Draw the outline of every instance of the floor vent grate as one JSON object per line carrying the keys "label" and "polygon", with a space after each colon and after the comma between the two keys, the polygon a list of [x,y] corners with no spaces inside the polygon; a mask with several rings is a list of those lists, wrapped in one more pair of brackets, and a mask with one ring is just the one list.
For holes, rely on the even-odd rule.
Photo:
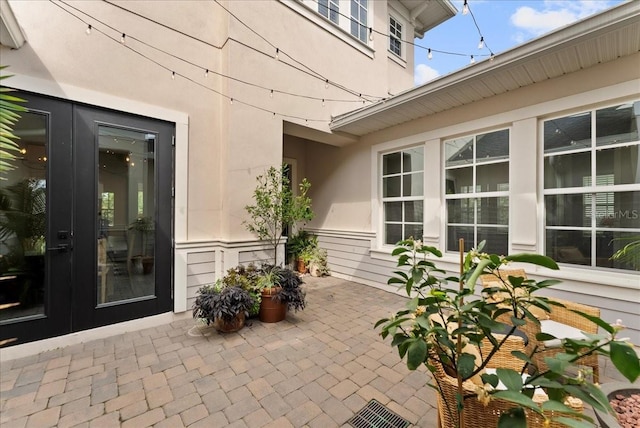
{"label": "floor vent grate", "polygon": [[376,400],[371,400],[367,405],[346,422],[356,428],[406,428],[410,425],[409,421],[404,419],[387,408]]}

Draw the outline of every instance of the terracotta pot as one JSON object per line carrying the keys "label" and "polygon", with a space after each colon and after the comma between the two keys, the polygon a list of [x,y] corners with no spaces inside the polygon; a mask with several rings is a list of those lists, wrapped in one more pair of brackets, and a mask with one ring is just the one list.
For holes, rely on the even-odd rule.
{"label": "terracotta pot", "polygon": [[273,300],[273,295],[277,293],[282,287],[273,287],[271,288],[262,290],[259,316],[260,321],[270,323],[278,322],[284,320],[286,316],[287,305],[284,303],[279,303]]}
{"label": "terracotta pot", "polygon": [[232,320],[228,321],[221,319],[216,319],[214,324],[216,329],[221,332],[227,333],[231,332],[235,332],[243,328],[245,323],[245,315],[242,311]]}
{"label": "terracotta pot", "polygon": [[297,259],[297,270],[298,272],[303,274],[306,273],[307,269],[307,268],[303,260],[301,259]]}

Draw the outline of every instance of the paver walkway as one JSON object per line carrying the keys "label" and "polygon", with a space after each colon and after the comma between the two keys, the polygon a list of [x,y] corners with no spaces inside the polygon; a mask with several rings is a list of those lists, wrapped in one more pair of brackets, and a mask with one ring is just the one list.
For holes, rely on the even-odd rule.
{"label": "paver walkway", "polygon": [[434,392],[426,386],[427,376],[424,372],[410,372],[389,344],[382,341],[373,327],[376,320],[401,307],[404,298],[373,288],[328,277],[322,279],[306,278],[308,306],[304,311],[288,314],[286,321],[274,324],[265,324],[253,319],[238,333],[220,334],[210,329],[200,330],[193,320],[183,320],[149,329],[128,333],[2,363],[0,371],[0,423],[1,427],[136,427],[263,427],[323,427],[342,426],[373,397],[418,427],[435,427]]}
{"label": "paver walkway", "polygon": [[[0,370],[0,427],[171,427],[326,427],[342,426],[373,397],[416,426],[425,428],[436,427],[435,392],[425,385],[429,375],[423,370],[410,373],[388,341],[383,342],[373,326],[377,320],[400,308],[406,300],[400,296],[374,288],[330,277],[306,279],[308,306],[304,311],[288,314],[286,321],[275,324],[265,324],[253,319],[238,333],[220,334],[210,329],[202,330],[190,319],[92,341],[2,363]],[[603,382],[609,378],[605,364],[601,369]]]}

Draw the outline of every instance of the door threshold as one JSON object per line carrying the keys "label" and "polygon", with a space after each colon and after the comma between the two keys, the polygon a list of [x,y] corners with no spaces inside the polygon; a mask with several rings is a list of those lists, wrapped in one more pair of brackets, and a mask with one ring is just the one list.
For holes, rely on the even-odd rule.
{"label": "door threshold", "polygon": [[30,356],[60,348],[66,347],[99,339],[103,339],[125,333],[155,327],[175,321],[192,317],[190,310],[185,312],[179,313],[169,312],[114,324],[55,337],[3,348],[0,348],[0,362],[3,362]]}

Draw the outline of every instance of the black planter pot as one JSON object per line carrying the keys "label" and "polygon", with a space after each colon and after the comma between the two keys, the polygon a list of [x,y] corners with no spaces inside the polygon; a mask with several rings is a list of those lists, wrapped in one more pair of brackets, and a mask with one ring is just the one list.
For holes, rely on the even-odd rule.
{"label": "black planter pot", "polygon": [[[609,399],[614,398],[618,394],[627,395],[631,393],[640,393],[640,388],[629,383],[620,382],[604,383],[600,387],[605,396]],[[612,415],[608,413],[604,413],[598,410],[593,409],[600,424],[601,428],[621,428],[621,426],[616,418]]]}

